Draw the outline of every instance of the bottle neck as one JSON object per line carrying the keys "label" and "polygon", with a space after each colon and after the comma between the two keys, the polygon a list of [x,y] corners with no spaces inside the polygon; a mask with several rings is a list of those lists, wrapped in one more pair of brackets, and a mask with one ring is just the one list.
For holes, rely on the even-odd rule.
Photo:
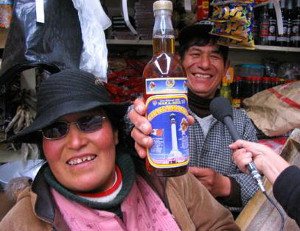
{"label": "bottle neck", "polygon": [[174,54],[175,50],[175,38],[174,33],[171,16],[172,16],[172,11],[170,10],[156,10],[155,12],[154,10],[155,21],[153,31],[153,54],[156,55],[163,52],[168,53]]}

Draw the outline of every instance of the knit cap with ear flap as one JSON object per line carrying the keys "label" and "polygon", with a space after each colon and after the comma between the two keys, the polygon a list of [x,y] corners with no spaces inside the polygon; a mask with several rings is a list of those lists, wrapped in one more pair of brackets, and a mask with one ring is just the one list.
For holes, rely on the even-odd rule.
{"label": "knit cap with ear flap", "polygon": [[108,112],[114,115],[115,119],[123,119],[130,102],[116,103],[112,102],[105,87],[93,74],[77,69],[67,69],[51,75],[48,79],[42,82],[38,91],[37,98],[37,114],[33,123],[19,133],[7,140],[12,141],[17,141],[29,143],[36,143],[40,141],[41,137],[41,129],[51,124],[59,118],[69,114],[83,112],[99,107],[103,107]]}

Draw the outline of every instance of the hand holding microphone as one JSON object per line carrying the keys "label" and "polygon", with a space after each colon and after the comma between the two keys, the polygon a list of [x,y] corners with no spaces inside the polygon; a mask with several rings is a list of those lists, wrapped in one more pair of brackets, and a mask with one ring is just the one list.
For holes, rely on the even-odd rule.
{"label": "hand holding microphone", "polygon": [[[232,107],[227,99],[226,99],[222,97],[215,97],[210,104],[210,110],[213,116],[218,120],[225,124],[225,125],[228,129],[230,134],[232,137],[234,141],[240,140],[242,139],[240,135],[234,125],[233,120],[233,116]],[[252,176],[257,182],[262,192],[266,192],[262,182],[262,178],[257,169],[253,161],[251,161],[247,166],[248,169]]]}

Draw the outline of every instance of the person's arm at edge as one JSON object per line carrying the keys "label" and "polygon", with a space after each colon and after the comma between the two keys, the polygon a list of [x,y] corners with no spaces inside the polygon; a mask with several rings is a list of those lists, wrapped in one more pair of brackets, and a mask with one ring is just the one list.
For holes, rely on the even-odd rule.
{"label": "person's arm at edge", "polygon": [[238,140],[229,146],[234,151],[233,156],[234,163],[238,166],[241,171],[248,173],[247,166],[252,160],[260,172],[266,176],[273,185],[276,179],[283,170],[287,168],[290,164],[284,160],[281,156],[276,153],[270,148],[265,145],[257,143],[242,140]]}
{"label": "person's arm at edge", "polygon": [[296,221],[299,227],[300,227],[300,205],[299,207],[300,201],[300,171],[299,167],[295,166],[289,166],[282,171],[276,179],[273,186],[273,192],[274,196],[284,209],[288,215]]}

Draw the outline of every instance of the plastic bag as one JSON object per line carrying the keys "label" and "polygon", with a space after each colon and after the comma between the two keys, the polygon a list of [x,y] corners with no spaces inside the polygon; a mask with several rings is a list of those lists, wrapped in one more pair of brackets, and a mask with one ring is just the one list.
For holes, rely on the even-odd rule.
{"label": "plastic bag", "polygon": [[266,135],[270,137],[275,136],[279,136],[287,133],[294,129],[300,127],[300,119],[299,115],[300,109],[300,94],[299,90],[300,84],[300,80],[295,82],[289,83],[277,86],[260,92],[256,94],[249,98],[244,99],[243,103],[248,116],[249,116],[257,127]]}
{"label": "plastic bag", "polygon": [[104,30],[111,26],[111,21],[105,13],[101,5],[99,0],[73,0],[74,7],[77,9],[82,32],[83,48],[81,56],[80,65],[80,69],[87,71],[92,73],[102,81],[107,82],[107,70],[108,66],[107,55],[108,54],[105,37]]}
{"label": "plastic bag", "polygon": [[284,63],[279,66],[278,75],[286,80],[291,81],[300,80],[300,64],[298,63]]}
{"label": "plastic bag", "polygon": [[14,0],[13,13],[10,28],[4,50],[2,61],[2,67],[0,73],[0,85],[6,84],[14,79],[21,71],[34,67],[40,67],[52,72],[56,72],[62,69],[69,68],[79,68],[82,44],[80,23],[78,17],[78,13],[74,7],[72,1],[66,0],[43,0],[44,13],[45,23],[41,23],[37,22],[36,0]]}

